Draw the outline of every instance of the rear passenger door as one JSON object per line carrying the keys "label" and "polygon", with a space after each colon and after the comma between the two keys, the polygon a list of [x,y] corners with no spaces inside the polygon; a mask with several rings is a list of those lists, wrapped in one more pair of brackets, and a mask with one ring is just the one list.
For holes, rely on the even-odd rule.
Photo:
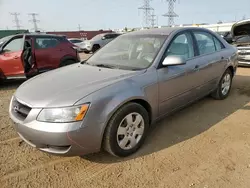
{"label": "rear passenger door", "polygon": [[225,61],[223,54],[219,51],[223,50],[223,44],[213,35],[208,32],[204,31],[193,31],[194,37],[196,41],[198,53],[199,55],[197,58],[198,62],[197,63],[198,67],[197,74],[197,78],[200,82],[200,86],[197,88],[197,92],[201,93],[200,94],[204,93],[204,95],[212,90],[216,87],[217,82],[221,75],[221,70],[223,70],[223,68],[224,64],[221,62]]}
{"label": "rear passenger door", "polygon": [[62,49],[59,48],[60,41],[57,38],[48,36],[37,36],[35,39],[35,57],[38,70],[42,72],[45,71],[56,68],[58,67],[60,63],[60,59],[62,58]]}

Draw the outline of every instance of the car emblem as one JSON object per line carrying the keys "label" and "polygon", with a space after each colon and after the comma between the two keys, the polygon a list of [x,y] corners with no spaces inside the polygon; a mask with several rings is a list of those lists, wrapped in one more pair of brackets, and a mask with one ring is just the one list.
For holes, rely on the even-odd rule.
{"label": "car emblem", "polygon": [[17,105],[15,106],[14,107],[14,111],[17,112],[19,111],[19,106]]}

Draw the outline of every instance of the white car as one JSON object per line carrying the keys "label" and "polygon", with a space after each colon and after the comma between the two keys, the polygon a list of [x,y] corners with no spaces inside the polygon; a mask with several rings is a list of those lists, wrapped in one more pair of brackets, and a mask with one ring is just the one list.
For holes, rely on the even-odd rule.
{"label": "white car", "polygon": [[84,44],[83,50],[85,53],[96,52],[96,51],[104,46],[120,35],[122,34],[116,33],[102,33],[104,34],[99,34],[94,37],[90,40],[85,41]]}
{"label": "white car", "polygon": [[78,52],[81,52],[85,50],[83,50],[85,45],[85,44],[83,40],[78,38],[69,38],[68,40],[72,43],[77,47]]}

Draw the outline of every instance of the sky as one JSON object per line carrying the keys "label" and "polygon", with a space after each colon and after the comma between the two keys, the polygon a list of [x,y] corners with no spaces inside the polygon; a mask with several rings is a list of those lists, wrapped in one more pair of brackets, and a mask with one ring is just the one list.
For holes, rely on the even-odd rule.
{"label": "sky", "polygon": [[[22,28],[28,29],[32,29],[33,27],[32,23],[28,21],[32,18],[27,14],[34,12],[39,14],[37,18],[41,21],[37,24],[41,30],[52,31],[63,31],[78,30],[78,25],[80,24],[82,30],[111,29],[117,29],[126,27],[130,28],[142,26],[143,12],[138,10],[138,7],[143,6],[143,0],[0,0],[0,29],[15,29],[13,21],[14,17],[9,14],[12,12],[16,12],[21,13],[19,17]],[[250,0],[239,0],[235,1],[221,0],[177,0],[175,4],[175,12],[180,16],[175,19],[175,24],[209,23],[216,23],[220,20],[224,22],[229,22],[242,19],[243,17],[250,18],[250,13],[249,9],[250,5]],[[165,0],[151,0],[151,6],[155,9],[155,13],[158,17],[158,25],[168,25],[168,18],[161,16],[168,11],[168,5]]]}

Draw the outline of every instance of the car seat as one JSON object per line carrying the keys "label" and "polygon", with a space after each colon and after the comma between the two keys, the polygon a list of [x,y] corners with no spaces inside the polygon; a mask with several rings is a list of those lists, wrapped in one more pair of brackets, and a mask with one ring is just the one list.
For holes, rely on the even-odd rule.
{"label": "car seat", "polygon": [[155,54],[155,49],[153,44],[149,43],[144,43],[142,47],[142,49],[138,56],[137,55],[137,59],[145,59],[149,61],[150,62],[152,62]]}
{"label": "car seat", "polygon": [[24,48],[23,57],[24,67],[25,73],[29,72],[29,71],[32,67],[32,52],[31,43],[30,45],[29,41],[25,41],[24,44]]}

